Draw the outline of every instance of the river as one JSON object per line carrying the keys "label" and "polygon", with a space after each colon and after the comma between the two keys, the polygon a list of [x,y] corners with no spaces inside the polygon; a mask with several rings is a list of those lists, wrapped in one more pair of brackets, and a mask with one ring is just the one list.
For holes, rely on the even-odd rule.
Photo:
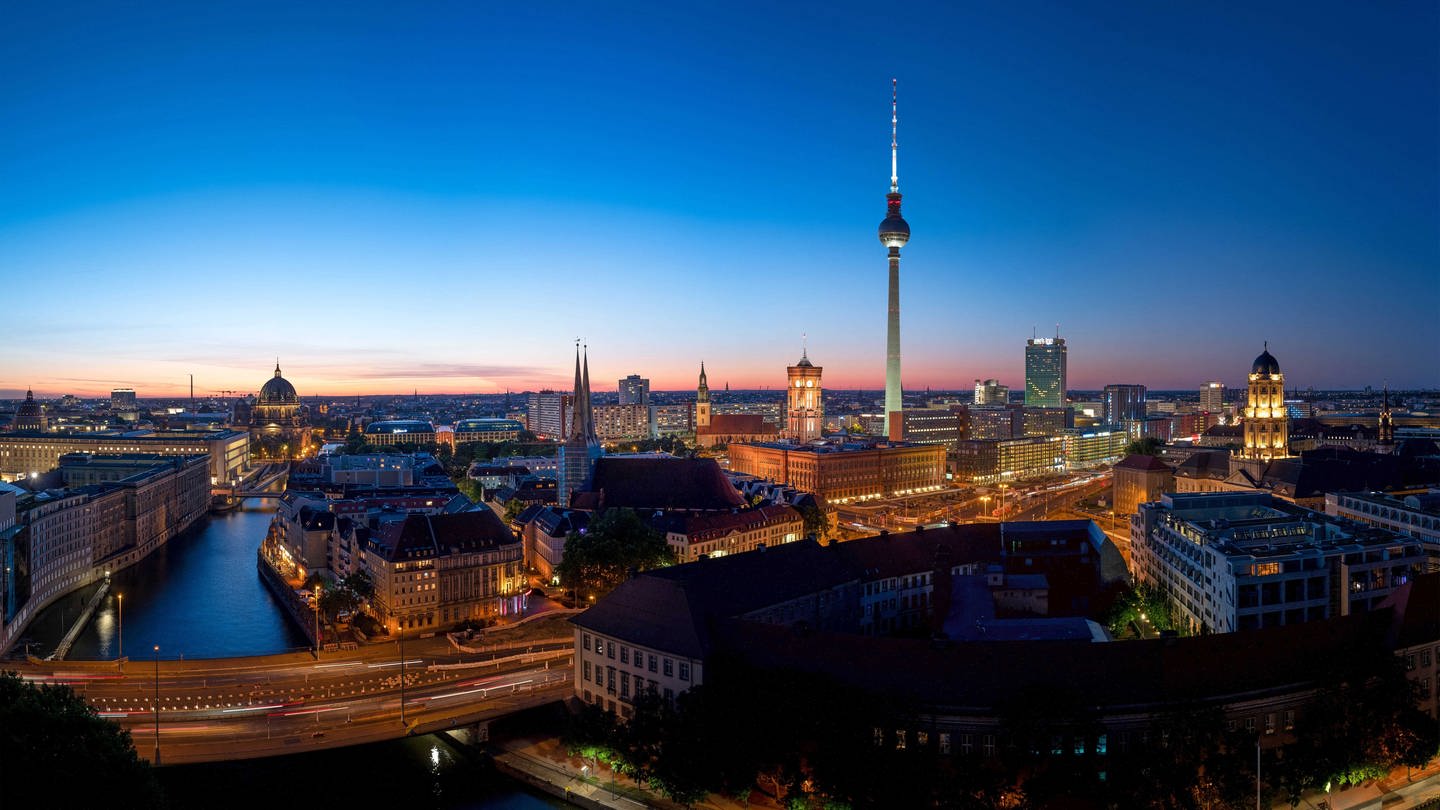
{"label": "river", "polygon": [[[117,658],[121,653],[121,621],[118,598],[123,596],[123,653],[133,658],[150,658],[157,643],[161,658],[205,658],[271,654],[306,648],[308,640],[288,622],[256,571],[256,555],[274,511],[273,501],[252,499],[233,511],[208,516],[136,565],[113,576],[111,591],[73,646],[67,658],[99,660]],[[47,654],[64,634],[64,619],[73,620],[81,603],[93,588],[58,601],[40,614],[27,633],[39,655]]]}

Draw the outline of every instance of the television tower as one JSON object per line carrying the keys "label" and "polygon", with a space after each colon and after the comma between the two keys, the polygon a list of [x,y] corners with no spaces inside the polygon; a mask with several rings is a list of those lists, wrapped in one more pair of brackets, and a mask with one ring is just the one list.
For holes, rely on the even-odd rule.
{"label": "television tower", "polygon": [[888,435],[891,414],[902,409],[899,303],[899,276],[900,250],[908,241],[911,229],[901,215],[901,195],[898,188],[897,153],[898,95],[896,79],[892,79],[892,172],[890,190],[887,196],[887,214],[879,226],[879,239],[888,248],[889,274],[887,320],[887,347],[884,408],[886,431]]}

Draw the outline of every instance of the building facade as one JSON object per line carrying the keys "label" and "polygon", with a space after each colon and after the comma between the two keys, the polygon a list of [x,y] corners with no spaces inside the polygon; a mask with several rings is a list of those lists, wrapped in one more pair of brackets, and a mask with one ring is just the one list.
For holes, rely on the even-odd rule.
{"label": "building facade", "polygon": [[527,410],[527,429],[541,439],[560,440],[567,436],[569,431],[569,416],[573,408],[573,395],[546,390],[529,394]]}
{"label": "building facade", "polygon": [[731,444],[729,450],[730,470],[788,485],[817,495],[831,502],[844,502],[936,490],[944,486],[946,450],[943,446],[880,442],[798,446],[782,444]]}
{"label": "building facade", "polygon": [[379,445],[393,445],[404,444],[427,445],[436,443],[436,431],[434,425],[428,422],[419,420],[383,420],[370,423],[365,428],[364,435],[365,443]]}
{"label": "building facade", "polygon": [[1129,455],[1113,467],[1112,496],[1112,506],[1116,515],[1130,515],[1135,513],[1140,504],[1158,500],[1163,494],[1174,491],[1174,473],[1170,466],[1154,456],[1138,455]]}
{"label": "building facade", "polygon": [[525,428],[518,420],[504,418],[472,418],[458,420],[453,427],[454,443],[459,444],[471,442],[484,442],[491,443],[519,441]]}
{"label": "building facade", "polygon": [[1391,593],[1427,570],[1426,552],[1418,539],[1363,525],[1339,521],[1263,494],[1167,494],[1158,502],[1140,504],[1131,523],[1132,564],[1138,581],[1159,588],[1168,595],[1173,608],[1190,631],[1223,633],[1314,621],[1373,609]]}
{"label": "building facade", "polygon": [[488,509],[445,515],[411,514],[402,519],[383,522],[369,533],[359,559],[375,585],[373,604],[377,617],[391,633],[434,633],[468,619],[488,619],[521,611],[524,591],[523,545],[495,514]]}
{"label": "building facade", "polygon": [[649,439],[652,435],[652,431],[649,406],[635,403],[612,405],[594,405],[592,409],[594,418],[596,435],[599,441],[608,443]]}
{"label": "building facade", "polygon": [[1105,386],[1102,399],[1102,421],[1106,424],[1119,424],[1128,420],[1144,419],[1147,413],[1146,404],[1147,389],[1144,385],[1128,384],[1112,384]]}
{"label": "building facade", "polygon": [[1028,340],[1025,349],[1026,383],[1024,405],[1034,407],[1064,408],[1065,403],[1067,380],[1067,347],[1064,339],[1057,336],[1053,338],[1033,338]]}
{"label": "building facade", "polygon": [[989,379],[982,381],[976,378],[975,382],[973,404],[978,406],[995,405],[1006,405],[1009,401],[1009,388],[994,379]]}
{"label": "building facade", "polygon": [[1222,414],[1226,412],[1226,388],[1223,382],[1217,381],[1208,381],[1199,388],[1199,402],[1198,409],[1202,412],[1216,414]]}
{"label": "building facade", "polygon": [[60,458],[69,453],[102,454],[130,454],[135,453],[173,457],[203,455],[207,457],[209,473],[215,483],[229,482],[242,476],[250,468],[250,439],[247,433],[220,429],[220,431],[182,431],[73,434],[23,433],[0,434],[0,474],[11,478],[32,477],[58,467]]}

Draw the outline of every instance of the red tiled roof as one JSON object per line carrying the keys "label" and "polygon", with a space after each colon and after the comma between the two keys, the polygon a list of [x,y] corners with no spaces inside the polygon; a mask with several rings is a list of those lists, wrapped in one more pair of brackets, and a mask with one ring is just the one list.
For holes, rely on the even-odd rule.
{"label": "red tiled roof", "polygon": [[778,428],[774,425],[766,422],[762,416],[745,414],[718,414],[712,416],[709,425],[698,427],[696,433],[702,435],[759,435],[771,436],[778,435]]}

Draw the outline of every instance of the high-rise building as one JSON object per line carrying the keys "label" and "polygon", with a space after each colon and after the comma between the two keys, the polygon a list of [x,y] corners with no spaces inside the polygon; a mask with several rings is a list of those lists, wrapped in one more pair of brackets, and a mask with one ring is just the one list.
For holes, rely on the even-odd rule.
{"label": "high-rise building", "polygon": [[802,444],[821,437],[824,413],[822,398],[822,367],[814,366],[808,358],[808,352],[802,351],[802,357],[796,364],[787,368],[787,391],[786,436]]}
{"label": "high-rise building", "polygon": [[901,195],[898,189],[897,140],[898,114],[896,84],[892,78],[892,173],[890,191],[887,195],[887,214],[879,227],[879,239],[888,249],[889,269],[887,319],[887,344],[884,406],[887,424],[891,414],[902,410],[899,286],[900,249],[908,242],[911,230],[901,214]]}
{"label": "high-rise building", "polygon": [[1147,390],[1144,385],[1126,384],[1113,384],[1105,386],[1102,402],[1102,421],[1106,424],[1118,424],[1127,420],[1143,419],[1146,415],[1146,396]]}
{"label": "high-rise building", "polygon": [[638,405],[648,407],[649,401],[650,381],[635,374],[632,374],[618,381],[618,405]]}
{"label": "high-rise building", "polygon": [[573,395],[547,390],[529,394],[527,407],[526,428],[540,438],[557,440],[568,435],[569,429],[569,416],[573,406]]}
{"label": "high-rise building", "polygon": [[1255,360],[1248,378],[1247,403],[1243,413],[1244,458],[1263,460],[1289,457],[1289,418],[1284,401],[1284,377],[1276,360],[1268,351],[1268,341],[1264,351]]}
{"label": "high-rise building", "polygon": [[559,475],[557,491],[557,503],[563,507],[569,507],[572,494],[585,488],[589,481],[596,461],[603,453],[596,434],[590,395],[588,368],[588,348],[583,360],[577,347],[574,389],[568,436],[559,453]]}
{"label": "high-rise building", "polygon": [[1210,381],[1203,384],[1199,391],[1199,411],[1218,414],[1224,412],[1226,388],[1223,382],[1215,381]]}
{"label": "high-rise building", "polygon": [[1025,351],[1026,381],[1024,405],[1034,407],[1064,407],[1067,382],[1067,350],[1065,340],[1059,337],[1058,330],[1055,338],[1033,338],[1028,340]]}
{"label": "high-rise building", "polygon": [[1009,388],[994,379],[989,379],[982,381],[976,378],[975,383],[973,404],[982,406],[989,405],[1004,405],[1008,403],[1009,397]]}
{"label": "high-rise building", "polygon": [[128,388],[112,389],[111,402],[111,411],[114,416],[124,421],[132,422],[138,420],[138,405],[135,390]]}

